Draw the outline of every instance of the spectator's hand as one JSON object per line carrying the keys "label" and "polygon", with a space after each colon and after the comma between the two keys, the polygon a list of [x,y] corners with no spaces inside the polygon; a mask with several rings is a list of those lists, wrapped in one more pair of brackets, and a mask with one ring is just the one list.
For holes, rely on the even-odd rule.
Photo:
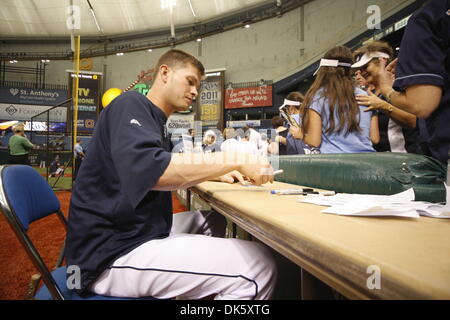
{"label": "spectator's hand", "polygon": [[292,126],[289,129],[289,131],[294,138],[298,139],[302,139],[302,134],[300,128]]}
{"label": "spectator's hand", "polygon": [[378,97],[373,93],[369,91],[368,96],[364,95],[357,95],[356,98],[358,104],[368,106],[368,108],[364,109],[365,112],[375,110],[385,110],[386,108],[386,102],[381,99]]}

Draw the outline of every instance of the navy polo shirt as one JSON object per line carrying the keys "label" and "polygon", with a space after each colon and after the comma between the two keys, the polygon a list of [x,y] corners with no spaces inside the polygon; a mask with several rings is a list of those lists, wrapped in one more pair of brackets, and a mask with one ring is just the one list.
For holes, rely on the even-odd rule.
{"label": "navy polo shirt", "polygon": [[140,93],[134,91],[121,94],[101,113],[95,128],[88,153],[82,164],[73,188],[69,213],[66,247],[66,256],[68,265],[78,265],[81,271],[81,290],[77,291],[83,295],[88,288],[108,266],[121,256],[147,241],[168,236],[172,225],[172,210],[171,193],[151,190],[169,165],[172,146],[165,127],[167,118],[163,112]]}
{"label": "navy polo shirt", "polygon": [[450,145],[450,24],[450,0],[432,0],[410,18],[401,45],[398,64],[396,70],[396,80],[393,87],[398,91],[413,85],[425,84],[438,86],[443,89],[443,95],[439,106],[426,120],[426,128],[428,132],[428,145],[432,156],[443,162],[447,162]]}

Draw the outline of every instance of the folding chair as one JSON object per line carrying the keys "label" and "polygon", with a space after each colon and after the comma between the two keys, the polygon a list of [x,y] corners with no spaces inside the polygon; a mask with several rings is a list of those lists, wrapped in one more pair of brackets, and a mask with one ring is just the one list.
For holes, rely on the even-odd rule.
{"label": "folding chair", "polygon": [[30,224],[35,221],[53,214],[57,214],[67,231],[67,222],[63,214],[60,209],[60,203],[50,186],[46,181],[36,170],[29,166],[23,165],[7,165],[5,166],[0,166],[0,207],[2,211],[33,263],[40,273],[44,284],[39,290],[33,298],[43,300],[57,299],[58,300],[133,300],[138,299],[149,300],[156,299],[152,297],[136,298],[128,298],[108,297],[96,295],[92,295],[85,297],[81,297],[73,290],[67,289],[66,272],[67,266],[62,266],[63,256],[60,257],[56,268],[52,272],[48,269],[38,251],[29,237],[27,233]]}

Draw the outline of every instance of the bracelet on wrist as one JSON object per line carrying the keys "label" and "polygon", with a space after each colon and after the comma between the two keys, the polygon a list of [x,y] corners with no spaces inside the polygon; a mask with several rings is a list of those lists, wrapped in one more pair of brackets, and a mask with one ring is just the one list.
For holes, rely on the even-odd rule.
{"label": "bracelet on wrist", "polygon": [[394,89],[390,89],[388,93],[386,95],[386,99],[390,104],[391,102],[391,100],[392,94],[396,92]]}

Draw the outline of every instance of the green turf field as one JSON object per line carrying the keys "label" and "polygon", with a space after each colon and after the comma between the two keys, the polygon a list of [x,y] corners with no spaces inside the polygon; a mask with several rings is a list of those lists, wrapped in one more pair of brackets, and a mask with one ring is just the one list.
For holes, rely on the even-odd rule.
{"label": "green turf field", "polygon": [[[58,190],[71,190],[72,188],[72,167],[67,167],[65,170],[65,175],[58,178],[59,177],[50,177],[48,178],[48,182],[53,189]],[[45,178],[46,178],[46,168],[33,167]]]}

